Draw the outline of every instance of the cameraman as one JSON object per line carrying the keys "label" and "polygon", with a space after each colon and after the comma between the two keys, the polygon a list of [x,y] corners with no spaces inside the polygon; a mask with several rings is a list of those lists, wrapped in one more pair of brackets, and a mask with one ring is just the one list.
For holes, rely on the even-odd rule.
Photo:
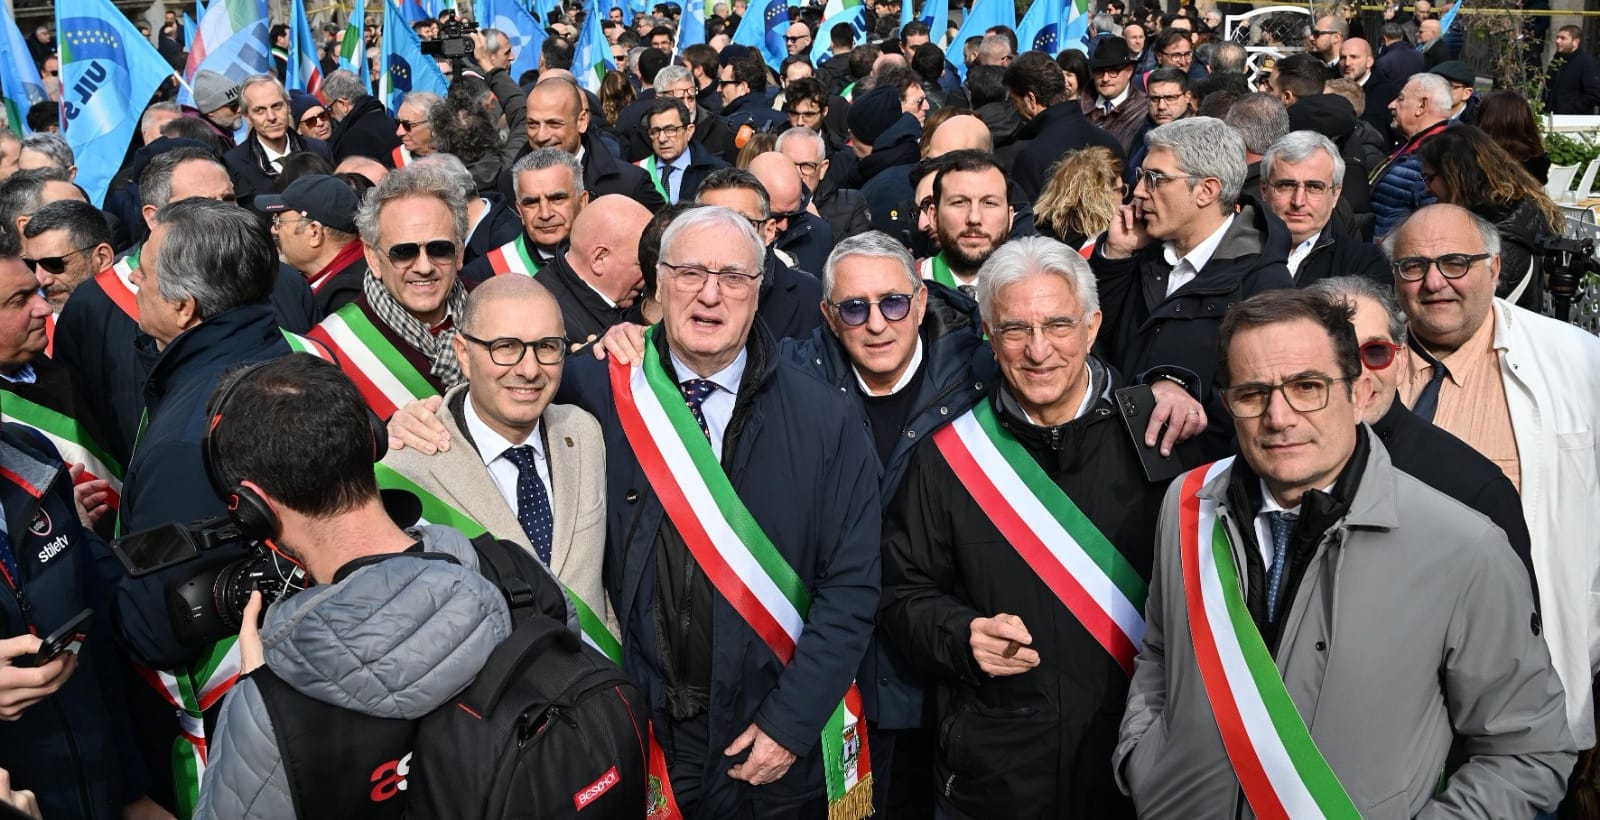
{"label": "cameraman", "polygon": [[[511,63],[515,58],[512,42],[505,33],[495,29],[469,32],[468,36],[473,47],[471,54],[463,58],[461,69],[465,75],[478,77],[486,82],[499,103],[505,117],[506,139],[499,152],[504,156],[514,157],[521,153],[528,139],[524,123],[526,107],[526,93],[508,71]],[[449,33],[458,34],[456,27],[452,26]]]}
{"label": "cameraman", "polygon": [[[225,700],[195,817],[295,817],[295,805],[316,805],[321,816],[363,816],[404,788],[373,788],[380,771],[409,754],[411,740],[393,724],[422,717],[470,684],[495,646],[512,632],[502,592],[477,572],[477,554],[464,535],[437,525],[403,531],[386,516],[372,472],[377,442],[362,397],[337,367],[305,354],[247,368],[220,387],[208,451],[218,480],[237,488],[241,509],[265,522],[261,536],[303,566],[317,585],[272,607],[258,636],[259,593],[253,593],[239,637],[244,675]],[[304,446],[305,430],[319,430],[318,447]],[[300,738],[303,742],[280,747],[279,738]]]}

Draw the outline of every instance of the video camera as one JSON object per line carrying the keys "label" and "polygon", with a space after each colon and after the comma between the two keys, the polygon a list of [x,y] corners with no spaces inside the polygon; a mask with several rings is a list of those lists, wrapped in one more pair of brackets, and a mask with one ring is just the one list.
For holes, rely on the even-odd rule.
{"label": "video camera", "polygon": [[1590,238],[1570,239],[1560,236],[1543,235],[1537,238],[1539,252],[1543,255],[1547,273],[1546,288],[1552,299],[1555,319],[1570,323],[1571,306],[1586,276],[1600,276],[1600,263],[1595,258],[1595,240]]}
{"label": "video camera", "polygon": [[477,31],[478,27],[477,22],[463,22],[458,19],[449,19],[439,23],[439,35],[437,39],[422,41],[420,45],[422,53],[427,56],[458,61],[470,56],[474,50],[474,44],[469,35]]}

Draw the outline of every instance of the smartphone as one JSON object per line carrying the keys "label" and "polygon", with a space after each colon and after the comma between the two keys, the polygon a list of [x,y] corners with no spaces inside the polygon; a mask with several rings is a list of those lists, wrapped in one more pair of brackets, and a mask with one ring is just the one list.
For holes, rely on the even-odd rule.
{"label": "smartphone", "polygon": [[[1176,447],[1172,456],[1162,456],[1159,449],[1159,436],[1157,446],[1151,447],[1145,445],[1145,434],[1155,407],[1155,399],[1150,385],[1135,385],[1114,390],[1115,402],[1140,460],[1141,466],[1149,482],[1160,482],[1170,480],[1183,472],[1186,468]],[[1166,427],[1160,428],[1164,436]]]}
{"label": "smartphone", "polygon": [[85,609],[70,619],[62,626],[46,637],[36,652],[15,657],[11,661],[11,665],[18,667],[35,667],[48,664],[64,653],[78,654],[85,639],[89,623],[93,615],[93,609]]}
{"label": "smartphone", "polygon": [[188,529],[178,524],[169,524],[129,535],[112,541],[111,549],[132,577],[139,577],[181,563],[195,556],[200,552]]}

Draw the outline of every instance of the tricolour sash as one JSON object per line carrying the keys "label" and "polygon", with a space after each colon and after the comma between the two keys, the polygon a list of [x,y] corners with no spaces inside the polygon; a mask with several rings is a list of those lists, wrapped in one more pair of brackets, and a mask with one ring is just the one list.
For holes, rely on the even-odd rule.
{"label": "tricolour sash", "polygon": [[1200,489],[1234,463],[1231,457],[1191,471],[1182,478],[1179,513],[1180,551],[1186,606],[1198,668],[1228,756],[1253,812],[1261,818],[1360,818],[1360,814],[1320,752],[1286,688],[1277,667],[1253,621],[1244,599],[1225,527],[1217,514],[1217,501],[1199,498]]}
{"label": "tricolour sash", "polygon": [[933,440],[959,480],[1024,561],[1131,677],[1134,658],[1142,644],[1147,585],[1135,569],[1042,469],[1011,433],[1002,428],[989,402],[984,401],[933,434]]}
{"label": "tricolour sash", "polygon": [[[653,329],[649,330],[639,365],[625,366],[611,359],[610,381],[620,421],[632,449],[670,519],[700,567],[719,592],[783,663],[789,663],[803,629],[811,600],[805,586],[738,497],[705,436],[686,405],[674,379],[662,367]],[[858,690],[853,682],[820,733],[830,820],[855,820],[871,814],[871,777],[864,719]]]}
{"label": "tricolour sash", "polygon": [[130,281],[131,273],[138,268],[139,255],[137,249],[132,253],[117,261],[110,267],[103,269],[95,276],[95,280],[110,299],[125,315],[137,322],[139,314],[136,298],[136,291]]}
{"label": "tricolour sash", "polygon": [[942,252],[934,256],[924,259],[919,267],[922,279],[934,281],[953,289],[958,288],[958,284],[954,278]]}
{"label": "tricolour sash", "polygon": [[646,171],[655,188],[665,202],[672,203],[666,186],[662,182],[659,176],[657,156],[652,155],[634,164]]}
{"label": "tricolour sash", "polygon": [[10,392],[0,391],[0,421],[18,423],[37,431],[52,443],[65,462],[84,464],[84,471],[75,482],[79,484],[98,479],[106,480],[109,485],[110,496],[108,502],[113,511],[119,507],[123,475],[122,467],[87,434],[78,421],[57,410],[49,408]]}
{"label": "tricolour sash", "polygon": [[356,386],[369,407],[382,418],[387,419],[401,406],[412,400],[438,395],[432,385],[380,331],[355,303],[350,303],[327,317],[305,335],[329,348],[336,362]]}
{"label": "tricolour sash", "polygon": [[391,153],[392,164],[395,169],[401,169],[411,164],[414,160],[413,155],[402,144],[394,148]]}
{"label": "tricolour sash", "polygon": [[517,238],[492,250],[486,255],[495,275],[503,275],[509,273],[516,273],[531,277],[536,276],[541,266],[529,249],[527,243],[526,234],[519,234]]}
{"label": "tricolour sash", "polygon": [[174,709],[179,725],[179,737],[173,742],[172,757],[177,815],[186,818],[192,816],[208,759],[207,741],[203,713],[217,703],[236,682],[242,668],[236,637],[230,636],[212,645],[200,659],[181,671],[153,670],[135,665],[136,672]]}

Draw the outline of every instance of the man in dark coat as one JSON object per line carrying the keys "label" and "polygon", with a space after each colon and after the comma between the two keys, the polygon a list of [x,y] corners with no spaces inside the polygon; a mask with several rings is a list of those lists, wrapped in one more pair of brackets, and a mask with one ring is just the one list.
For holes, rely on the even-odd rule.
{"label": "man in dark coat", "polygon": [[914,191],[909,182],[910,171],[919,159],[922,125],[915,116],[901,111],[898,91],[892,87],[881,86],[859,97],[851,107],[848,119],[852,139],[849,147],[857,159],[856,173],[859,180],[857,185],[867,201],[872,226],[887,230],[892,221],[890,212],[912,198]]}
{"label": "man in dark coat", "polygon": [[[558,401],[570,400],[597,416],[606,440],[608,496],[607,589],[621,625],[625,669],[639,684],[654,714],[654,732],[664,752],[677,802],[687,817],[815,818],[828,812],[821,734],[853,681],[870,636],[878,597],[879,530],[878,467],[863,422],[846,397],[780,355],[776,343],[757,320],[755,299],[764,245],[745,216],[723,207],[693,208],[671,224],[661,242],[663,319],[641,357],[649,379],[665,378],[685,393],[736,498],[774,548],[767,554],[790,567],[811,601],[808,612],[782,631],[793,640],[792,657],[781,659],[710,576],[702,541],[688,541],[693,513],[681,507],[667,514],[660,477],[645,470],[634,448],[643,431],[626,429],[606,366],[581,356],[569,365]],[[705,446],[691,420],[679,446]],[[655,438],[678,435],[669,427],[653,427]]]}
{"label": "man in dark coat", "polygon": [[366,156],[392,168],[394,149],[400,146],[395,124],[381,101],[367,93],[366,87],[353,73],[346,71],[335,71],[325,78],[322,88],[329,112],[335,121],[330,145],[336,164],[351,156]]}
{"label": "man in dark coat", "polygon": [[276,193],[281,190],[278,179],[283,170],[283,159],[291,154],[308,151],[319,155],[332,164],[334,160],[328,145],[320,140],[300,135],[292,122],[289,93],[275,79],[258,76],[248,80],[241,85],[240,100],[250,131],[240,144],[223,155],[225,162],[238,185],[237,196],[242,203],[253,208],[254,196]]}
{"label": "man in dark coat", "polygon": [[[1107,39],[1089,64],[1095,82],[1093,89],[1080,89],[1082,112],[1090,123],[1103,129],[1114,137],[1121,147],[1123,156],[1132,148],[1135,140],[1144,129],[1148,108],[1148,99],[1144,91],[1133,84],[1134,67],[1132,56],[1125,42],[1120,37]],[[1195,79],[1191,73],[1191,83]]]}
{"label": "man in dark coat", "polygon": [[1029,52],[1015,58],[1006,69],[1005,84],[1026,122],[1018,133],[1016,153],[1011,163],[1011,173],[1030,201],[1036,199],[1047,181],[1050,167],[1067,153],[1094,145],[1105,147],[1120,160],[1125,154],[1124,146],[1107,131],[1090,123],[1083,115],[1080,102],[1067,94],[1062,71],[1050,57],[1038,52]]}
{"label": "man in dark coat", "polygon": [[[527,94],[525,123],[528,140],[527,152],[544,147],[558,147],[579,158],[583,166],[583,184],[592,200],[608,194],[628,196],[654,212],[666,205],[646,172],[619,159],[591,127],[591,115],[576,84],[563,78],[550,78],[539,83]],[[497,188],[506,201],[516,201],[509,166],[500,176]]]}
{"label": "man in dark coat", "polygon": [[638,263],[638,240],[652,216],[643,206],[625,197],[611,195],[594,199],[584,207],[572,224],[570,244],[565,253],[557,255],[538,271],[537,278],[552,294],[560,306],[567,337],[575,343],[584,343],[600,337],[608,329],[621,321],[642,287]]}
{"label": "man in dark coat", "polygon": [[1567,25],[1559,29],[1555,39],[1556,51],[1549,65],[1549,77],[1545,91],[1546,110],[1554,114],[1593,114],[1600,105],[1600,61],[1583,49],[1581,29],[1575,25]]}
{"label": "man in dark coat", "polygon": [[730,168],[715,172],[703,182],[697,198],[699,204],[723,206],[741,214],[753,225],[758,225],[757,231],[766,248],[762,265],[764,274],[759,285],[758,315],[765,327],[777,338],[807,339],[822,322],[818,309],[822,294],[817,278],[810,273],[796,270],[777,257],[770,247],[778,231],[772,219],[771,201],[764,186],[750,171]]}
{"label": "man in dark coat", "polygon": [[[882,628],[894,645],[936,681],[941,728],[936,764],[940,812],[954,818],[1011,816],[1133,818],[1133,806],[1119,791],[1105,757],[1117,745],[1117,726],[1142,632],[1143,587],[1153,560],[1155,515],[1165,487],[1146,480],[1113,393],[1113,371],[1089,353],[1100,324],[1090,271],[1076,251],[1046,237],[1027,237],[1010,242],[992,255],[979,280],[978,300],[1002,377],[978,404],[918,447],[885,520]],[[1101,604],[1065,598],[1059,576],[1077,574],[1067,567],[1094,568],[1076,578],[1078,588],[1110,590]],[[1040,507],[1080,519],[1071,534],[1048,514],[1014,528],[1016,511]],[[1103,549],[1076,564],[1057,557],[1055,549],[1088,551],[1092,542]]]}
{"label": "man in dark coat", "polygon": [[1345,165],[1331,139],[1312,131],[1294,131],[1273,143],[1261,159],[1259,191],[1261,200],[1288,229],[1290,249],[1285,263],[1298,288],[1329,276],[1362,275],[1377,283],[1393,282],[1388,260],[1374,243],[1339,233],[1332,219],[1342,191]]}
{"label": "man in dark coat", "polygon": [[773,231],[771,247],[792,261],[793,267],[818,277],[836,241],[831,228],[822,218],[807,211],[805,192],[799,170],[793,162],[781,153],[770,151],[755,157],[748,168],[767,192]]}
{"label": "man in dark coat", "polygon": [[682,101],[672,97],[660,97],[651,102],[640,126],[647,134],[651,147],[645,158],[634,163],[645,171],[659,194],[670,204],[692,201],[703,180],[718,169],[730,167],[720,156],[693,140],[694,123],[689,120],[690,114]]}
{"label": "man in dark coat", "polygon": [[1210,424],[1200,443],[1201,456],[1220,457],[1231,447],[1232,427],[1217,395],[1212,390],[1217,332],[1229,305],[1259,291],[1293,286],[1285,264],[1290,243],[1284,226],[1252,195],[1239,193],[1246,173],[1244,142],[1236,131],[1213,117],[1179,119],[1147,134],[1149,149],[1131,205],[1123,206],[1089,259],[1097,279],[1104,322],[1095,350],[1129,381],[1151,383],[1158,399],[1151,425],[1177,416],[1168,433],[1174,437],[1190,435],[1203,420]]}
{"label": "man in dark coat", "polygon": [[752,134],[760,132],[775,132],[783,130],[788,124],[785,116],[771,107],[771,101],[767,94],[767,69],[759,55],[741,46],[730,46],[721,51],[718,84],[723,103],[720,115],[734,137],[735,144],[740,145]]}

